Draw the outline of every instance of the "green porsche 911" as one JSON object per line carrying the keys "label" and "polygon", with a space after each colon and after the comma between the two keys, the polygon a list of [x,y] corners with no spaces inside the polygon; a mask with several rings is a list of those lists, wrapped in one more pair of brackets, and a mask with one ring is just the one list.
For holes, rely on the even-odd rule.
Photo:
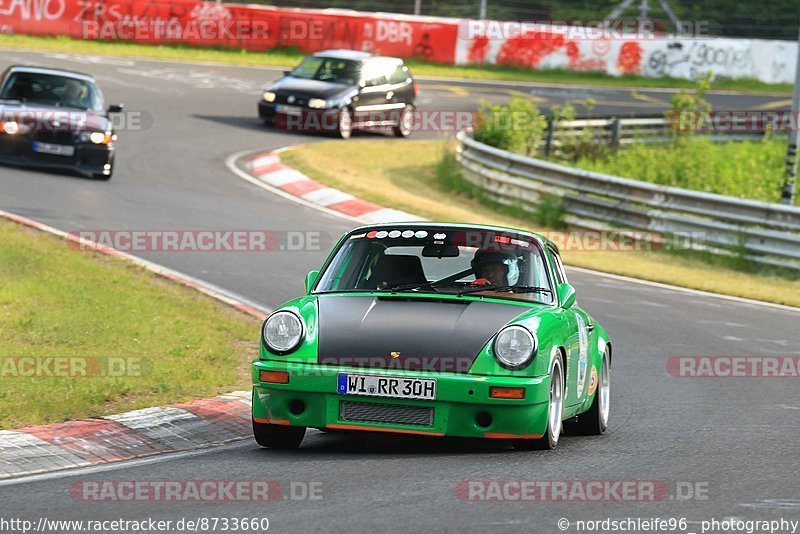
{"label": "green porsche 911", "polygon": [[320,271],[311,271],[305,279],[306,294],[282,305],[264,321],[260,357],[252,363],[253,392],[252,415],[255,440],[264,447],[297,448],[309,428],[345,431],[366,431],[511,440],[517,449],[551,449],[556,446],[563,429],[572,434],[601,434],[608,428],[612,347],[606,331],[575,303],[575,289],[569,284],[555,244],[538,234],[499,227],[441,223],[398,223],[358,227],[341,238]]}

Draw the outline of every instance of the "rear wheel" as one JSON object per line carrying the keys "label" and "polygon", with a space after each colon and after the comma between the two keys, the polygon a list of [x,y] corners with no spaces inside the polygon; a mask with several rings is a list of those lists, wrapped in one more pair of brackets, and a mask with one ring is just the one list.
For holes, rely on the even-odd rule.
{"label": "rear wheel", "polygon": [[404,138],[409,136],[412,132],[414,127],[414,120],[415,118],[414,113],[415,109],[413,105],[406,105],[403,109],[398,120],[398,124],[392,128],[395,136]]}
{"label": "rear wheel", "polygon": [[562,424],[563,402],[564,383],[563,364],[560,352],[554,359],[551,370],[550,393],[550,397],[547,427],[543,436],[537,439],[527,439],[513,440],[514,447],[519,450],[551,450],[556,447],[561,434]]}
{"label": "rear wheel", "polygon": [[296,426],[287,426],[262,423],[252,421],[253,431],[255,440],[260,446],[277,449],[294,449],[298,448],[302,441],[306,431],[306,427]]}
{"label": "rear wheel", "polygon": [[603,355],[600,372],[598,378],[597,392],[591,406],[587,412],[578,415],[577,420],[565,424],[565,431],[572,435],[599,435],[604,433],[607,429],[610,412],[610,366],[608,350],[606,350]]}

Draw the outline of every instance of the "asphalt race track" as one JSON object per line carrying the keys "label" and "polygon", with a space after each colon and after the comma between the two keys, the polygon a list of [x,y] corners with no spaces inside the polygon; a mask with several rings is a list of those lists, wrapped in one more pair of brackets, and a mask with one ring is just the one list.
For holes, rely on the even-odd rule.
{"label": "asphalt race track", "polygon": [[[554,453],[516,452],[500,443],[363,435],[326,434],[310,430],[301,449],[290,452],[263,450],[249,440],[218,448],[0,483],[0,509],[34,522],[43,514],[52,519],[171,519],[209,517],[268,517],[275,532],[352,531],[401,532],[440,531],[513,531],[558,532],[558,520],[686,517],[690,522],[713,518],[800,519],[797,434],[800,427],[800,401],[796,380],[760,378],[718,379],[673,378],[666,371],[667,360],[675,356],[784,356],[800,354],[800,311],[757,305],[572,270],[580,301],[609,331],[615,342],[610,432],[598,438],[564,437]],[[153,119],[143,131],[121,131],[115,176],[108,183],[22,169],[0,167],[0,208],[67,231],[87,229],[256,229],[321,232],[323,250],[261,253],[148,253],[141,256],[272,308],[302,291],[304,272],[319,266],[332,240],[352,225],[346,221],[276,196],[237,177],[224,164],[232,153],[317,141],[325,137],[289,134],[264,128],[254,117],[260,86],[280,73],[272,70],[1,51],[0,69],[17,62],[66,67],[96,74],[108,102],[125,102],[127,110],[140,110]],[[322,482],[322,501],[284,500],[268,503],[229,502],[211,503],[89,503],[72,500],[69,486],[79,480],[148,480],[274,479],[287,488],[292,481]],[[477,479],[660,481],[670,490],[655,502],[465,502],[455,493],[459,482]],[[525,85],[469,84],[422,80],[419,107],[472,110],[478,98],[500,101],[517,91],[531,95],[543,106],[592,95],[598,102],[596,114],[658,112],[664,109],[670,93],[644,90],[634,99],[627,90],[561,89]],[[713,94],[716,109],[789,107],[785,95],[748,96]],[[689,486],[700,491],[701,499],[679,499]]]}

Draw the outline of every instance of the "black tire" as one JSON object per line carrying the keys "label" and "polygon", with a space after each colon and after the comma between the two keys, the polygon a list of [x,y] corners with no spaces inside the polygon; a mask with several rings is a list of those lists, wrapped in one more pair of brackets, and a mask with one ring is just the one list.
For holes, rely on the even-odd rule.
{"label": "black tire", "polygon": [[344,106],[339,113],[339,118],[337,126],[337,133],[340,138],[344,139],[348,139],[352,136],[353,124],[353,115],[350,109]]}
{"label": "black tire", "polygon": [[404,107],[398,120],[398,124],[392,128],[396,137],[406,138],[413,132],[415,116],[414,114],[415,108],[413,105],[409,104]]}
{"label": "black tire", "polygon": [[565,385],[563,360],[560,350],[558,356],[554,358],[551,370],[551,394],[550,409],[551,411],[554,403],[554,395],[558,394],[558,398],[559,412],[555,420],[557,427],[553,426],[552,418],[548,410],[548,422],[546,430],[543,436],[537,439],[518,439],[513,441],[514,447],[518,450],[528,451],[533,450],[550,450],[555,449],[560,438],[562,426],[561,416],[563,412],[564,390]]}
{"label": "black tire", "polygon": [[[588,411],[578,415],[576,420],[564,423],[565,432],[571,435],[600,435],[604,433],[608,426],[608,420],[610,412],[610,363],[607,348],[603,355],[601,366],[597,379],[598,381],[594,399],[591,406]],[[605,388],[605,392],[601,391]]]}
{"label": "black tire", "polygon": [[295,449],[299,447],[304,437],[306,431],[306,427],[296,426],[288,426],[259,423],[253,420],[253,434],[256,442],[263,447],[278,449]]}

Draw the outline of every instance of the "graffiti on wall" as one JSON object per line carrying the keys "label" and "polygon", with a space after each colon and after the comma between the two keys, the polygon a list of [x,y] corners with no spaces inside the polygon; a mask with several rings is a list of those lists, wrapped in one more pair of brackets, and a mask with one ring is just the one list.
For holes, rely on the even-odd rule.
{"label": "graffiti on wall", "polygon": [[[634,35],[624,35],[611,38],[602,35],[598,38],[576,37],[574,33],[555,26],[549,31],[543,31],[541,26],[529,34],[521,30],[507,31],[507,35],[497,35],[495,22],[489,21],[484,24],[482,33],[479,21],[461,21],[456,52],[456,64],[499,64],[520,66],[533,69],[554,68],[582,71],[593,70],[615,75],[635,74],[654,77],[663,76],[692,79],[710,72],[714,77],[751,78],[773,83],[793,81],[798,48],[796,44],[784,41],[733,39],[712,39],[700,37],[677,38],[666,36],[652,35],[646,38]],[[510,23],[504,23],[503,29],[514,28]]]}
{"label": "graffiti on wall", "polygon": [[670,76],[689,79],[710,72],[715,76],[756,79],[767,82],[793,82],[798,51],[795,43],[781,41],[655,36],[647,38],[628,34],[591,36],[556,27],[530,35],[518,32],[498,35],[492,28],[519,28],[520,22],[476,21],[353,12],[342,13],[189,0],[0,0],[0,32],[41,35],[68,35],[77,38],[127,40],[158,43],[172,41],[201,46],[226,46],[258,51],[278,46],[290,46],[308,52],[332,48],[346,48],[393,56],[418,58],[448,64],[503,64],[535,69],[559,68],[580,71],[599,71],[614,75]]}

